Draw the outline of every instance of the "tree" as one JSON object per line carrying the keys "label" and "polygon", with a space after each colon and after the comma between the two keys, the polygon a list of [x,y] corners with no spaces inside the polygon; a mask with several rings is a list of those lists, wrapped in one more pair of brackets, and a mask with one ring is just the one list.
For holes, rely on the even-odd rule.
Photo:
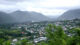
{"label": "tree", "polygon": [[9,40],[8,40],[4,42],[3,45],[11,45],[11,41]]}
{"label": "tree", "polygon": [[49,25],[46,29],[46,33],[47,31],[46,35],[49,40],[48,39],[48,44],[51,45],[67,45],[66,39],[67,41],[67,36],[64,32],[64,30],[60,27],[62,26],[55,26],[54,24],[54,26],[50,24]]}
{"label": "tree", "polygon": [[69,32],[71,32],[73,40],[72,39],[71,45],[74,45],[72,44],[76,45],[80,45],[80,28],[74,28]]}
{"label": "tree", "polygon": [[0,45],[2,45],[5,40],[6,39],[0,38]]}

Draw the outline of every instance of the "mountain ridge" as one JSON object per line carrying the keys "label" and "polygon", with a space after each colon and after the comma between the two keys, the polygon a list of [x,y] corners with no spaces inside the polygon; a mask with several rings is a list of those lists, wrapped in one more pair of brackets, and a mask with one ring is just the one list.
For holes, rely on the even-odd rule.
{"label": "mountain ridge", "polygon": [[[47,18],[49,17],[43,15],[43,14],[35,12],[22,11],[18,11],[20,10],[9,13],[1,12],[0,10],[0,18],[1,16],[0,20],[1,22],[0,23],[21,23],[31,21],[29,22],[33,21],[35,22],[42,21],[47,21],[51,18]],[[4,20],[3,21],[3,19],[4,19]]]}
{"label": "mountain ridge", "polygon": [[80,19],[80,9],[71,9],[73,10],[69,10],[63,14],[57,19],[59,20],[70,20],[78,18]]}

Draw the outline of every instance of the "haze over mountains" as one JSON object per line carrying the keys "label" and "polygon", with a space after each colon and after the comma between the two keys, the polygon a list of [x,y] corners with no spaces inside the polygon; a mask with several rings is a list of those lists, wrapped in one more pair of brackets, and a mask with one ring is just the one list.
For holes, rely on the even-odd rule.
{"label": "haze over mountains", "polygon": [[34,12],[22,11],[17,11],[10,13],[11,16],[15,18],[16,18],[16,20],[20,22],[33,21],[45,21],[49,19],[49,18],[40,13]]}
{"label": "haze over mountains", "polygon": [[5,23],[13,23],[14,21],[13,17],[10,15],[6,13],[2,12],[0,12],[0,24]]}
{"label": "haze over mountains", "polygon": [[57,19],[59,20],[69,20],[76,19],[76,18],[80,19],[80,9],[73,9],[75,10],[70,10],[66,12]]}
{"label": "haze over mountains", "polygon": [[75,10],[70,10],[66,12],[59,17],[57,18],[53,17],[52,19],[48,17],[43,15],[43,14],[35,12],[24,11],[20,11],[18,10],[11,13],[7,13],[0,11],[0,24],[9,23],[18,23],[29,22],[33,22],[46,21],[53,21],[58,19],[59,20],[69,20],[77,18],[80,19],[80,9],[73,9]]}
{"label": "haze over mountains", "polygon": [[40,13],[34,12],[22,11],[18,11],[20,10],[10,13],[0,12],[0,21],[1,25],[3,23],[19,23],[28,22],[31,21],[29,22],[35,21],[33,22],[43,21],[47,21],[51,19],[47,17]]}

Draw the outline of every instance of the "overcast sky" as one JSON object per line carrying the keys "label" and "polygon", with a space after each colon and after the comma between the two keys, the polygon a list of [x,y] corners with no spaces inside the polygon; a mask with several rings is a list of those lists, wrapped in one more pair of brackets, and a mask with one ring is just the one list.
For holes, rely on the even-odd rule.
{"label": "overcast sky", "polygon": [[3,11],[7,11],[8,12],[17,10],[28,11],[33,11],[43,13],[45,15],[55,16],[56,15],[60,15],[66,11],[70,9],[80,8],[80,0],[0,0],[0,10]]}

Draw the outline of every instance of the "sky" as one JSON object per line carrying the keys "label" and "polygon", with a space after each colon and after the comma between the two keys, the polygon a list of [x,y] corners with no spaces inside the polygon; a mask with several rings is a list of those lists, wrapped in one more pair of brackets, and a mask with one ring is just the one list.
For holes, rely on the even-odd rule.
{"label": "sky", "polygon": [[0,0],[0,11],[10,12],[18,10],[27,11],[33,11],[41,13],[47,16],[58,16],[71,9],[73,9],[80,8],[80,0]]}

